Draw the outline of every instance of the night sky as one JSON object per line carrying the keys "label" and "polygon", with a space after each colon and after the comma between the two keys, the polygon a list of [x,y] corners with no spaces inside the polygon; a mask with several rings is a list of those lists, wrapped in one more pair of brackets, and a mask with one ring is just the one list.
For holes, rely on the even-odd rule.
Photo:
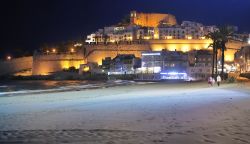
{"label": "night sky", "polygon": [[33,49],[38,49],[41,45],[70,40],[84,38],[90,33],[95,31],[100,28],[118,23],[124,15],[128,14],[132,10],[136,10],[140,12],[150,12],[169,13],[175,15],[179,23],[184,20],[187,20],[200,22],[206,25],[224,25],[228,24],[235,25],[239,27],[240,32],[250,32],[250,0],[1,0],[0,5],[0,36],[1,34],[0,56],[5,56],[8,54],[15,54],[32,53]]}

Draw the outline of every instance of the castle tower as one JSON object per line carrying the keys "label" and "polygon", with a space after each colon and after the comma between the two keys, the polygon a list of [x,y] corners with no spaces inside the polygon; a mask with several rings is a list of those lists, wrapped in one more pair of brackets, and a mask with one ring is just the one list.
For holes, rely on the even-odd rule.
{"label": "castle tower", "polygon": [[130,24],[133,24],[131,25],[136,24],[135,21],[136,23],[137,12],[135,11],[131,11],[130,14]]}
{"label": "castle tower", "polygon": [[137,25],[145,27],[158,27],[162,22],[170,26],[176,25],[177,23],[175,16],[174,16],[170,14],[153,13],[139,13],[135,11],[131,11],[130,16],[130,24],[135,25]]}

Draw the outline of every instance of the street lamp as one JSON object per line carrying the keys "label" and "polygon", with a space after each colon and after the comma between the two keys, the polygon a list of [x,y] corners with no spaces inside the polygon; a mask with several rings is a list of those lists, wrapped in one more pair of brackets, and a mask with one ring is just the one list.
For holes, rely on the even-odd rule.
{"label": "street lamp", "polygon": [[13,58],[11,56],[7,56],[7,60],[11,60]]}
{"label": "street lamp", "polygon": [[74,44],[74,47],[81,47],[83,45],[81,43],[78,43]]}
{"label": "street lamp", "polygon": [[248,44],[250,45],[250,37],[248,40]]}
{"label": "street lamp", "polygon": [[70,50],[71,53],[74,53],[75,51],[74,47],[73,49],[72,47]]}
{"label": "street lamp", "polygon": [[56,53],[56,49],[54,47],[52,50],[53,53]]}

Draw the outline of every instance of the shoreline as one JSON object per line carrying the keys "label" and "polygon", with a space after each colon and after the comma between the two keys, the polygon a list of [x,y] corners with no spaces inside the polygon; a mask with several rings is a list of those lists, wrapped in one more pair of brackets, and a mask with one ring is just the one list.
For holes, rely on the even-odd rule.
{"label": "shoreline", "polygon": [[[203,81],[195,81],[191,82],[183,81],[136,81],[122,80],[118,80],[116,81],[109,81],[98,83],[87,84],[81,85],[82,84],[74,85],[70,85],[62,86],[54,88],[38,89],[31,89],[12,91],[0,92],[0,97],[12,97],[17,96],[34,95],[41,94],[60,93],[67,92],[82,91],[86,91],[90,90],[108,88],[121,86],[138,85],[156,84],[169,86],[188,85],[198,85],[202,86],[201,88],[207,87],[207,88],[211,87],[212,88],[217,86],[215,83],[212,87],[208,85],[207,82]],[[242,86],[246,84],[250,84],[250,82],[244,82],[226,83],[225,82],[218,88],[222,88],[226,86],[235,85],[236,87],[231,87],[235,89],[238,86]],[[3,89],[4,88],[9,86],[3,85]],[[249,90],[245,87],[244,87],[247,92]]]}
{"label": "shoreline", "polygon": [[[30,89],[13,91],[5,92],[0,92],[0,97],[18,96],[24,96],[26,95],[41,94],[58,93],[76,91],[83,91],[95,89],[110,88],[110,87],[123,86],[137,84],[145,84],[154,83],[152,82],[139,82],[123,80],[122,81],[118,80],[120,81],[110,81],[97,83],[81,85],[82,84],[75,85],[71,85],[63,86],[55,88],[40,89],[32,90]],[[5,85],[3,88],[9,87]]]}

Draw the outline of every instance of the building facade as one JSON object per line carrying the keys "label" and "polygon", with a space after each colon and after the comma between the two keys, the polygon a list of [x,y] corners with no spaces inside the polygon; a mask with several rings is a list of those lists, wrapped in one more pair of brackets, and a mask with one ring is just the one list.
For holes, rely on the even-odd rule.
{"label": "building facade", "polygon": [[148,73],[155,74],[160,74],[160,79],[182,79],[184,80],[188,78],[187,76],[188,62],[188,57],[187,53],[180,52],[174,51],[160,51],[156,52],[143,52],[142,55],[142,63],[141,72],[143,73],[150,74]]}
{"label": "building facade", "polygon": [[118,55],[113,59],[112,60],[110,64],[110,68],[108,74],[114,75],[127,74],[135,74],[135,69],[139,68],[141,66],[141,62],[140,58],[135,57],[135,55],[125,54],[120,54],[122,55]]}
{"label": "building facade", "polygon": [[240,73],[249,73],[250,71],[250,46],[246,46],[246,47],[241,48],[241,50],[235,53],[235,61],[237,68]]}
{"label": "building facade", "polygon": [[[201,50],[197,51],[192,51],[188,53],[190,53],[190,57],[189,59],[191,60],[190,63],[188,70],[189,79],[192,80],[206,80],[210,75],[211,77],[212,69],[212,57],[213,59],[212,53],[211,51]],[[194,58],[194,62],[193,64],[193,60]]]}

